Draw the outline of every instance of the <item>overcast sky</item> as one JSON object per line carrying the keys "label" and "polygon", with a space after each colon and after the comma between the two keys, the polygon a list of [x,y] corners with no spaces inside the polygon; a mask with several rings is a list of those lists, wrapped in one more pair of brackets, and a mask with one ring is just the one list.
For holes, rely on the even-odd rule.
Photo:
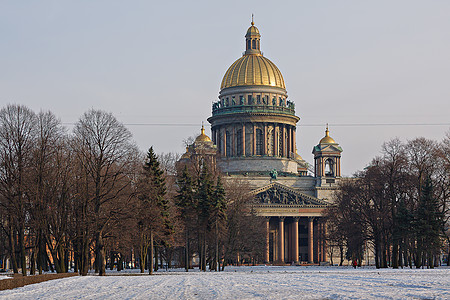
{"label": "overcast sky", "polygon": [[[157,152],[184,152],[183,140],[200,132],[201,123],[211,115],[211,103],[217,99],[221,81],[226,70],[245,51],[244,38],[253,12],[261,35],[261,51],[282,71],[290,100],[296,102],[296,113],[300,118],[297,129],[297,145],[299,152],[306,161],[313,163],[312,148],[323,137],[326,123],[330,124],[330,134],[342,147],[342,173],[348,176],[365,167],[379,152],[383,142],[396,137],[405,141],[420,136],[440,141],[450,126],[450,1],[379,0],[367,1],[133,1],[92,0],[16,1],[0,0],[0,107],[10,103],[24,104],[36,111],[51,110],[66,124],[74,123],[87,109],[94,108],[111,112],[130,129],[139,147],[144,151],[153,145]],[[372,124],[428,124],[424,125],[376,125]],[[148,124],[170,124],[164,126]]]}

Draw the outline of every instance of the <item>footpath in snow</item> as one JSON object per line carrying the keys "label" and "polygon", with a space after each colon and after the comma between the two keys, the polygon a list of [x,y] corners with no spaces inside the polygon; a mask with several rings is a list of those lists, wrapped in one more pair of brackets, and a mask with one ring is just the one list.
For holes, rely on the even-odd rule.
{"label": "footpath in snow", "polygon": [[141,275],[131,272],[112,272],[108,274],[113,276],[90,276],[59,279],[0,292],[0,299],[216,299],[381,299],[450,299],[450,268],[424,269],[387,269],[379,270],[372,268],[355,269],[346,267],[264,267],[227,267],[225,272],[159,272],[153,276]]}

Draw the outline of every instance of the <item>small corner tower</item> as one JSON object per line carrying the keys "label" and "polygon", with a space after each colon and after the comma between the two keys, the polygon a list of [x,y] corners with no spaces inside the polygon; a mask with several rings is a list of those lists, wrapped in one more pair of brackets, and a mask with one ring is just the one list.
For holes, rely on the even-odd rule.
{"label": "small corner tower", "polygon": [[342,149],[339,145],[334,139],[330,137],[328,128],[328,124],[325,132],[325,136],[321,139],[318,145],[314,146],[312,153],[314,154],[314,168],[315,176],[317,179],[316,183],[316,187],[327,186],[333,186],[336,182],[336,178],[341,178],[341,173],[340,162]]}

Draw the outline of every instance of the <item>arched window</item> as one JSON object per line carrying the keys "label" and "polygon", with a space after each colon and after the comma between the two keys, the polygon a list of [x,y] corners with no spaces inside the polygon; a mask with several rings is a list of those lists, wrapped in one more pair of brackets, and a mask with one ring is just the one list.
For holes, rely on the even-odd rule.
{"label": "arched window", "polygon": [[263,155],[264,153],[263,144],[264,146],[263,139],[263,131],[259,128],[257,128],[256,131],[256,155]]}
{"label": "arched window", "polygon": [[256,40],[252,40],[252,49],[256,49]]}
{"label": "arched window", "polygon": [[242,129],[238,129],[236,132],[236,142],[237,148],[236,155],[238,156],[242,156],[243,154],[243,142]]}
{"label": "arched window", "polygon": [[250,49],[251,49],[251,40],[249,40],[251,39],[247,40],[247,50]]}
{"label": "arched window", "polygon": [[330,176],[330,177],[334,176],[333,167],[333,160],[330,158],[325,161],[325,176]]}

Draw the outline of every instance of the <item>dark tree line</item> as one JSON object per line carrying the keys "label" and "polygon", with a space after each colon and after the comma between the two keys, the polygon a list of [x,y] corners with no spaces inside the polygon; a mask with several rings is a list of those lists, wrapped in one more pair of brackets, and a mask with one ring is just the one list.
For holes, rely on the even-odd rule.
{"label": "dark tree line", "polygon": [[355,177],[342,182],[340,191],[336,195],[335,204],[327,211],[329,223],[328,236],[329,244],[340,249],[340,264],[345,258],[361,262],[367,245],[372,246],[375,256],[376,268],[414,266],[418,268],[425,266],[432,268],[440,263],[438,259],[442,249],[443,242],[449,241],[449,232],[450,154],[450,137],[448,133],[441,144],[421,137],[404,143],[397,139],[391,140],[383,145],[381,156],[377,157],[362,171],[357,173]]}
{"label": "dark tree line", "polygon": [[241,258],[246,258],[248,263],[263,262],[264,238],[263,219],[255,215],[251,208],[253,198],[248,196],[249,188],[241,182],[229,179],[224,183],[219,173],[215,171],[210,158],[203,157],[179,168],[178,193],[176,197],[176,203],[180,210],[184,227],[184,265],[187,272],[192,265],[192,255],[197,254],[200,262],[199,269],[206,271],[208,264],[210,270],[221,271],[228,263],[242,263]]}
{"label": "dark tree line", "polygon": [[[9,259],[14,273],[21,271],[23,275],[46,271],[66,272],[71,269],[85,276],[92,267],[100,276],[105,274],[107,266],[121,270],[125,265],[140,268],[142,272],[148,269],[150,274],[164,263],[171,268],[173,262],[190,268],[194,254],[200,258],[200,268],[206,270],[207,263],[213,269],[218,269],[220,261],[223,265],[240,253],[258,258],[263,249],[256,244],[245,248],[240,245],[248,236],[257,236],[259,219],[246,208],[250,200],[242,195],[233,196],[232,180],[223,181],[214,166],[206,164],[194,164],[185,170],[175,168],[177,156],[173,154],[164,154],[159,158],[151,147],[146,155],[141,154],[133,142],[131,134],[112,114],[98,110],[90,110],[81,116],[70,133],[64,128],[58,118],[50,112],[41,112],[37,114],[28,108],[20,105],[8,105],[0,110],[0,262]],[[256,223],[251,226],[244,223],[244,214]],[[242,205],[242,210],[234,211],[236,205]],[[239,234],[230,234],[239,227]]]}

